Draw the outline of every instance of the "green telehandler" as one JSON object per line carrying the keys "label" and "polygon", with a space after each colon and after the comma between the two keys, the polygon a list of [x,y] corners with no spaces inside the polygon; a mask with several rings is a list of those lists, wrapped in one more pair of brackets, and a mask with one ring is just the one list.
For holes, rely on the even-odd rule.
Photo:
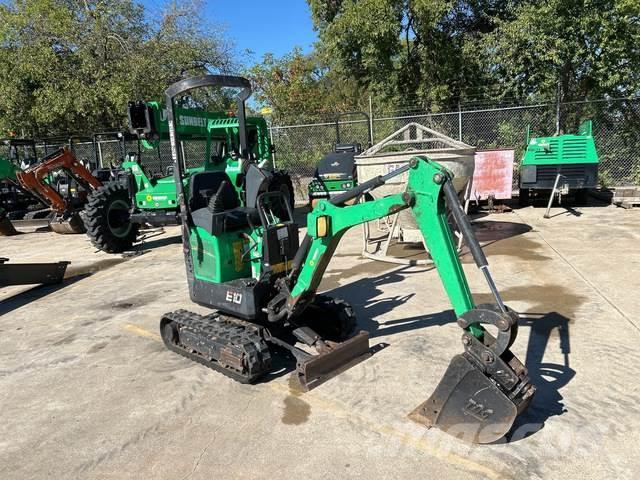
{"label": "green telehandler", "polygon": [[[342,236],[349,228],[408,209],[414,214],[462,329],[463,353],[454,357],[434,393],[409,416],[414,420],[481,444],[496,441],[509,431],[517,415],[526,409],[536,389],[528,378],[526,368],[509,349],[517,335],[518,315],[504,305],[489,272],[488,265],[452,185],[452,173],[425,157],[415,157],[409,164],[317,204],[307,217],[307,233],[299,244],[298,229],[284,193],[267,188],[272,178],[254,163],[249,164],[240,196],[225,172],[199,172],[190,176],[188,188],[183,188],[183,163],[176,135],[177,112],[174,108],[175,97],[195,89],[216,85],[216,76],[202,76],[183,80],[166,89],[167,105],[176,190],[182,221],[182,242],[191,301],[216,310],[205,316],[182,309],[164,314],[159,323],[163,343],[171,350],[246,384],[255,381],[270,370],[272,348],[287,351],[296,361],[296,376],[302,389],[310,389],[370,355],[368,332],[357,332],[354,310],[344,301],[317,294],[318,286]],[[447,221],[447,204],[494,296],[495,303],[475,306]],[[407,191],[360,204],[345,205],[399,175],[408,174]],[[494,337],[482,325],[489,325],[498,332]]]}
{"label": "green telehandler", "polygon": [[[188,188],[190,176],[205,171],[226,172],[234,188],[239,192],[244,181],[244,172],[249,163],[254,163],[271,172],[273,177],[270,187],[284,192],[293,206],[294,192],[291,179],[286,172],[273,169],[271,159],[273,150],[270,141],[266,121],[261,117],[246,117],[244,104],[251,94],[251,87],[248,79],[231,76],[218,76],[218,87],[241,88],[236,102],[237,108],[236,116],[230,116],[225,112],[211,112],[196,108],[177,108],[176,136],[181,150],[187,152],[189,145],[204,144],[204,157],[198,157],[197,165],[183,169],[182,184]],[[153,174],[147,170],[141,161],[139,153],[129,153],[122,164],[118,181],[107,183],[93,192],[88,199],[84,216],[87,233],[95,247],[109,253],[117,253],[130,249],[137,237],[139,226],[145,224],[153,226],[177,225],[180,221],[175,182],[169,165],[166,171]],[[169,139],[169,131],[165,108],[160,102],[129,102],[128,111],[130,129],[140,140],[143,147],[149,150],[159,148],[159,141]]]}

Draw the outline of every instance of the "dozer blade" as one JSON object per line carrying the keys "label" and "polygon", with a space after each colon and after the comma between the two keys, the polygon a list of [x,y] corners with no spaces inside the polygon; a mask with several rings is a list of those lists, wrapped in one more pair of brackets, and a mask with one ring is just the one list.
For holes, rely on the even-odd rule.
{"label": "dozer blade", "polygon": [[62,283],[66,269],[70,262],[64,261],[53,263],[7,264],[8,258],[0,258],[0,287],[12,285],[49,284]]}
{"label": "dozer blade", "polygon": [[515,400],[511,400],[483,371],[464,355],[460,354],[453,358],[444,376],[431,397],[410,413],[409,418],[416,422],[430,427],[434,426],[455,437],[473,443],[492,443],[503,437],[511,428],[518,414],[526,409],[536,388],[525,381],[514,395]]}
{"label": "dozer blade", "polygon": [[339,374],[368,358],[371,354],[369,347],[369,333],[361,330],[357,335],[341,343],[336,343],[330,342],[331,348],[329,351],[312,356],[308,359],[298,362],[297,368],[298,378],[301,386],[304,391],[308,391],[318,386],[333,377]]}

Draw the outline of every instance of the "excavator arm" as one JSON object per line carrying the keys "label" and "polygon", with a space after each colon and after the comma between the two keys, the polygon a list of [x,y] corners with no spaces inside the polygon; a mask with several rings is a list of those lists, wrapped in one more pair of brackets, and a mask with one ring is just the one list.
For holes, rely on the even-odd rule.
{"label": "excavator arm", "polygon": [[[340,204],[346,200],[335,196],[336,201],[323,201],[307,216],[308,231],[299,251],[300,256],[295,259],[291,277],[295,279],[287,305],[290,315],[294,315],[313,297],[323,277],[328,264],[344,233],[351,227],[397,213],[402,210],[411,208],[436,266],[446,292],[450,299],[457,316],[462,315],[475,307],[447,222],[443,186],[450,178],[451,174],[436,163],[424,158],[416,158],[407,167],[393,172],[384,180],[373,179],[379,184],[367,185],[345,193],[359,195],[380,185],[390,178],[409,172],[408,190],[401,194],[395,194],[372,201],[348,206]],[[440,184],[434,181],[435,175],[442,180]],[[305,261],[299,265],[303,253]],[[477,336],[481,336],[481,331],[476,331]]]}
{"label": "excavator arm", "polygon": [[68,208],[67,202],[60,194],[44,180],[51,173],[55,171],[61,170],[66,172],[81,185],[88,190],[92,190],[102,186],[102,183],[96,178],[80,163],[72,152],[66,148],[62,148],[43,158],[42,162],[24,171],[17,171],[16,175],[22,187],[38,197],[42,202],[51,207],[51,209],[60,214],[64,214]]}
{"label": "excavator arm", "polygon": [[[463,329],[462,341],[465,351],[453,358],[445,375],[431,397],[412,412],[410,417],[417,422],[437,427],[459,437],[478,443],[491,443],[507,434],[517,415],[526,409],[535,391],[527,376],[527,370],[509,349],[517,335],[518,315],[505,307],[488,270],[488,263],[476,239],[451,183],[452,174],[435,162],[423,157],[416,157],[407,165],[383,177],[378,177],[329,201],[322,200],[308,216],[308,232],[294,261],[289,279],[291,287],[284,311],[292,319],[301,314],[313,298],[329,262],[344,233],[351,227],[411,208],[460,325]],[[475,306],[448,224],[446,210],[447,204],[463,234],[477,265],[483,272],[495,299],[495,304]],[[381,185],[393,177],[408,172],[407,190],[403,193],[345,207],[345,201]],[[495,338],[482,325],[493,326],[498,332]]]}

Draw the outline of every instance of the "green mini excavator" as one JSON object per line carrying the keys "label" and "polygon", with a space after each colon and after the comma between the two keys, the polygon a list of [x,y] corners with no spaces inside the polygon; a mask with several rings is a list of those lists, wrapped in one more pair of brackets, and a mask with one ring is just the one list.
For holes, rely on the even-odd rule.
{"label": "green mini excavator", "polygon": [[[174,99],[194,89],[216,85],[215,75],[185,79],[169,87],[166,93],[175,181],[182,220],[182,243],[191,300],[216,311],[205,316],[179,309],[162,315],[159,333],[168,348],[243,383],[254,382],[270,370],[273,350],[286,351],[296,362],[295,375],[301,387],[307,391],[370,355],[368,332],[357,332],[354,311],[346,302],[317,294],[319,284],[343,234],[351,227],[408,209],[414,214],[461,327],[464,352],[455,356],[433,394],[410,414],[411,419],[481,444],[496,441],[508,432],[518,414],[526,409],[535,391],[524,366],[509,349],[517,335],[518,315],[504,305],[490,274],[486,260],[453,188],[451,173],[426,157],[415,157],[407,165],[319,203],[307,216],[307,231],[301,243],[289,204],[283,193],[263,187],[271,181],[270,173],[247,161],[242,192],[239,196],[225,172],[199,172],[190,177],[188,190],[183,187],[182,163],[175,132],[176,118]],[[447,221],[446,207],[448,206],[492,292],[496,303],[475,306]],[[406,191],[370,201],[346,205],[400,174],[408,177]],[[496,332],[495,337],[484,328],[488,325]]]}

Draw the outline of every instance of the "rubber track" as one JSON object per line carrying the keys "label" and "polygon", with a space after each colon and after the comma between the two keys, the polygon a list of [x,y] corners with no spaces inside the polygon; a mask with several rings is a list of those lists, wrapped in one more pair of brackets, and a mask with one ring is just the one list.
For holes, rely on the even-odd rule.
{"label": "rubber track", "polygon": [[[181,309],[163,315],[160,325],[160,333],[166,347],[172,351],[223,374],[232,379],[241,383],[252,383],[271,369],[271,358],[268,345],[261,335],[262,329],[256,325],[216,313],[204,316]],[[221,365],[218,361],[207,358],[180,345],[170,342],[163,334],[163,328],[168,321],[180,326],[188,328],[199,335],[200,339],[214,344],[219,348],[228,347],[236,351],[242,351],[245,367],[242,371]]]}

